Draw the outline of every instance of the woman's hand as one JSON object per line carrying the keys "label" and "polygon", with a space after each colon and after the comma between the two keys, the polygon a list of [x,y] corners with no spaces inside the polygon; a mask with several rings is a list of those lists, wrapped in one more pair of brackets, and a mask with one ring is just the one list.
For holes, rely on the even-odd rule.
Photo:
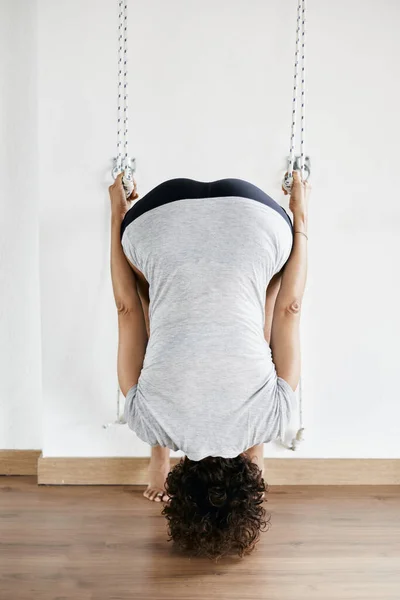
{"label": "woman's hand", "polygon": [[[308,214],[308,202],[311,189],[311,184],[307,181],[302,181],[300,171],[293,171],[293,184],[290,197],[289,207],[292,212],[294,216],[298,216],[306,218]],[[289,192],[284,191],[285,195]]]}
{"label": "woman's hand", "polygon": [[138,198],[136,181],[134,179],[134,188],[131,195],[127,199],[125,192],[122,182],[123,172],[121,172],[116,178],[113,184],[109,188],[109,192],[111,204],[111,211],[112,217],[122,221],[126,213],[130,207],[130,203],[134,200]]}

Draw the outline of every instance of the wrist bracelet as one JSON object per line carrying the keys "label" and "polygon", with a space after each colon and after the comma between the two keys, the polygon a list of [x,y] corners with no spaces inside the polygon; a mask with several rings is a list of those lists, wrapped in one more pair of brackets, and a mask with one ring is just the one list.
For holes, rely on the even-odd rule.
{"label": "wrist bracelet", "polygon": [[301,234],[306,237],[307,241],[308,239],[308,237],[304,232],[300,231],[294,231],[294,233],[297,233]]}

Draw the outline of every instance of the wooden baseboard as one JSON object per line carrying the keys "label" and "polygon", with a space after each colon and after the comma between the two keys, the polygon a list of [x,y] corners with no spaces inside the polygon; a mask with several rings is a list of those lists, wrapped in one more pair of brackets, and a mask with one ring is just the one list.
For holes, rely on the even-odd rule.
{"label": "wooden baseboard", "polygon": [[[265,459],[265,478],[269,485],[400,485],[400,459]],[[68,485],[143,485],[147,483],[147,468],[149,459],[145,457],[131,458],[60,458],[40,457],[38,461],[38,484]],[[175,458],[171,462],[173,466],[180,460]]]}
{"label": "wooden baseboard", "polygon": [[36,475],[38,467],[38,460],[41,454],[41,450],[0,450],[0,475]]}

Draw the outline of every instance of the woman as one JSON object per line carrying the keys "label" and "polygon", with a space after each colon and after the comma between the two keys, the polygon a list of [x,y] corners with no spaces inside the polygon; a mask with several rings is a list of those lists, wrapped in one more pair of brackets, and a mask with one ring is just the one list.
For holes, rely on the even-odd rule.
{"label": "woman", "polygon": [[[170,180],[158,186],[130,207],[130,202],[138,197],[135,190],[126,202],[120,174],[110,189],[112,220],[111,243],[111,272],[119,326],[118,375],[121,391],[126,396],[124,416],[130,428],[152,447],[148,486],[144,497],[156,501],[168,500],[162,512],[168,520],[170,537],[181,547],[213,558],[234,551],[242,555],[251,552],[268,522],[262,501],[266,487],[263,478],[263,444],[283,434],[295,404],[295,392],[300,374],[299,322],[307,268],[307,211],[309,186],[296,171],[290,201],[293,223],[283,208],[258,188],[236,178],[207,183],[184,179]],[[169,449],[184,451],[185,457],[170,471]]]}

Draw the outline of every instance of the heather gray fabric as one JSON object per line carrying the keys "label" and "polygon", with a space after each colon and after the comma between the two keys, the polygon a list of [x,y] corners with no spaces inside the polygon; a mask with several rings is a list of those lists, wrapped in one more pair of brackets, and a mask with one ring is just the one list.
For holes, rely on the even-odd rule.
{"label": "heather gray fabric", "polygon": [[287,382],[277,376],[270,349],[263,332],[266,288],[272,276],[282,268],[290,254],[293,238],[291,228],[276,210],[252,199],[240,197],[218,197],[214,198],[181,199],[152,209],[130,222],[122,234],[122,246],[127,257],[143,273],[150,285],[150,337],[139,381],[128,391],[125,402],[124,416],[130,428],[145,442],[183,451],[189,458],[196,461],[208,456],[234,457],[256,444],[271,441],[284,432],[296,403],[296,396]]}

